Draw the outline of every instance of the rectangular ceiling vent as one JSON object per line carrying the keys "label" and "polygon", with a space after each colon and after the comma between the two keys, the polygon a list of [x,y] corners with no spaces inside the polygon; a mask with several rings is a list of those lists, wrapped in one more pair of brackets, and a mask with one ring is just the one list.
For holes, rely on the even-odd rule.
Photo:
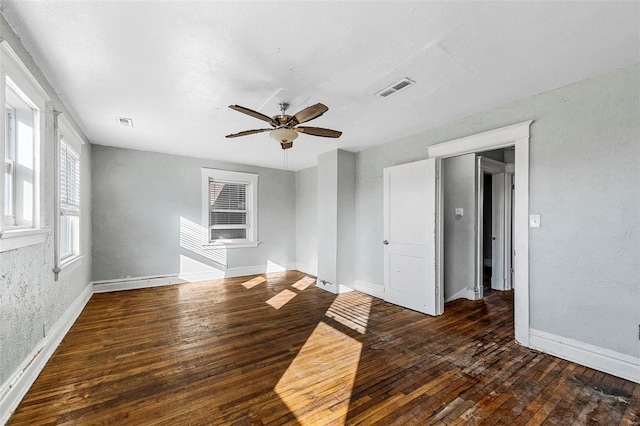
{"label": "rectangular ceiling vent", "polygon": [[405,88],[416,83],[408,78],[402,78],[402,79],[383,89],[374,94],[379,97],[385,98]]}
{"label": "rectangular ceiling vent", "polygon": [[116,117],[116,121],[121,125],[126,127],[130,127],[133,128],[133,122],[131,118],[120,117]]}

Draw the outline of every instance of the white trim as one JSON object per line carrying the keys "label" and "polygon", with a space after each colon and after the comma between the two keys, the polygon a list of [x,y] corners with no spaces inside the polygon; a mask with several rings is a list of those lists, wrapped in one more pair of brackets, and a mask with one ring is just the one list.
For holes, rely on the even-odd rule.
{"label": "white trim", "polygon": [[466,287],[461,290],[445,299],[445,303],[451,302],[451,301],[463,298],[465,299],[472,300],[478,300],[476,299],[474,290],[467,287]]}
{"label": "white trim", "polygon": [[85,143],[80,135],[72,125],[63,113],[58,115],[58,127],[60,134],[59,136],[63,136],[66,142],[70,145],[74,152],[76,152],[80,157],[82,147]]}
{"label": "white trim", "polygon": [[295,268],[294,269],[304,273],[312,276],[317,277],[317,265],[315,266],[308,265],[300,262],[296,262],[295,264]]}
{"label": "white trim", "polygon": [[172,275],[156,276],[132,277],[118,279],[108,280],[92,281],[93,289],[94,293],[103,293],[130,290],[155,287],[169,285],[185,283],[189,281],[181,279],[177,274],[170,274]]}
{"label": "white trim", "polygon": [[338,288],[339,288],[338,292],[339,294],[346,293],[354,291],[354,284],[352,283],[350,284],[339,284]]}
{"label": "white trim", "polygon": [[5,424],[11,415],[34,382],[49,359],[78,317],[93,294],[93,288],[90,284],[85,288],[48,332],[47,336],[43,338],[10,378],[0,386],[0,424]]}
{"label": "white trim", "polygon": [[533,120],[531,120],[461,138],[433,145],[427,147],[428,158],[439,157],[447,157],[488,150],[497,149],[514,145],[515,140],[525,138],[529,139],[529,127]]}
{"label": "white trim", "polygon": [[439,157],[444,158],[487,150],[515,146],[515,181],[514,226],[514,287],[515,291],[514,310],[514,317],[515,339],[524,346],[529,346],[530,319],[529,314],[529,231],[528,227],[529,193],[529,142],[530,132],[529,128],[532,121],[526,121],[509,126],[434,145],[427,148],[429,158]]}
{"label": "white trim", "polygon": [[228,268],[226,269],[225,278],[237,277],[244,276],[261,274],[265,273],[282,272],[289,270],[295,270],[296,266],[295,262],[290,262],[283,266],[274,263],[270,263],[265,265],[257,265],[240,267]]}
{"label": "white trim", "polygon": [[77,255],[68,258],[64,260],[60,267],[60,274],[65,276],[69,274],[83,264],[84,255]]}
{"label": "white trim", "polygon": [[354,285],[355,290],[365,293],[369,295],[380,299],[384,299],[384,285],[372,283],[360,280],[355,280]]}
{"label": "white trim", "polygon": [[282,272],[296,269],[296,263],[288,263],[285,267],[273,264],[230,268],[223,270],[210,270],[185,273],[135,277],[130,277],[106,280],[98,280],[92,282],[95,293],[103,293],[148,288],[192,282],[255,275],[266,273]]}
{"label": "white trim", "polygon": [[11,47],[7,41],[3,40],[0,44],[1,60],[2,68],[8,76],[30,100],[36,107],[42,111],[45,109],[45,102],[51,100],[46,92],[17,54]]}
{"label": "white trim", "polygon": [[631,356],[589,344],[536,329],[530,329],[530,347],[561,358],[573,362],[640,384],[640,358]]}
{"label": "white trim", "polygon": [[[257,247],[259,243],[258,238],[258,195],[259,175],[254,173],[222,170],[201,167],[202,181],[202,226],[205,233],[203,241],[207,242],[206,245],[225,248],[240,248]],[[217,181],[225,181],[246,184],[248,188],[247,195],[247,204],[246,208],[248,225],[246,239],[238,240],[234,240],[227,242],[210,242],[210,211],[209,198],[210,190],[209,186],[210,179]]]}
{"label": "white trim", "polygon": [[316,287],[334,294],[340,294],[349,292],[354,291],[354,284],[339,284],[337,285],[320,279],[316,279]]}
{"label": "white trim", "polygon": [[337,294],[338,292],[336,288],[336,285],[328,282],[324,280],[317,278],[316,283],[316,287],[334,294]]}
{"label": "white trim", "polygon": [[242,241],[244,242],[240,242],[234,243],[235,242],[221,243],[222,242],[208,243],[204,244],[204,248],[219,249],[248,248],[258,247],[258,245],[262,242],[258,241],[252,242],[248,242]]}
{"label": "white trim", "polygon": [[25,229],[21,230],[12,230],[8,231],[6,230],[0,234],[0,253],[33,245],[44,243],[49,232],[49,229]]}

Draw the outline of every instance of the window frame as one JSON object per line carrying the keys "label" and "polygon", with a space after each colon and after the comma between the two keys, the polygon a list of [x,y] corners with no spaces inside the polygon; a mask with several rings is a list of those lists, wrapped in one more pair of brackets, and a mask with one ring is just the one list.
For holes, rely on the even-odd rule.
{"label": "window frame", "polygon": [[[249,173],[206,168],[202,168],[202,212],[203,246],[234,248],[255,247],[259,246],[258,235],[258,174]],[[247,227],[246,238],[240,239],[228,239],[210,240],[211,233],[210,216],[210,180],[216,182],[240,184],[246,185],[246,221]],[[237,228],[239,225],[230,225],[229,229]]]}
{"label": "window frame", "polygon": [[[15,121],[16,119],[15,108],[11,108],[13,114],[10,120],[9,118],[9,108],[7,108],[8,104],[5,101],[5,133],[4,156],[3,154],[4,162],[3,176],[4,176],[3,188],[5,188],[7,172],[7,168],[11,167],[11,181],[15,183],[15,153],[16,149],[15,136]],[[4,202],[3,207],[3,215],[2,219],[5,227],[14,226],[15,224],[15,206],[16,202],[15,191],[12,189],[9,202],[12,208],[9,216],[5,210],[7,207],[6,192],[3,193],[3,198]],[[11,149],[12,153],[11,158],[7,158],[7,150],[9,150],[9,145],[13,145]],[[8,124],[10,121],[13,125],[10,133]]]}
{"label": "window frame", "polygon": [[[58,157],[56,175],[57,207],[58,232],[55,244],[57,244],[60,267],[63,268],[72,263],[83,256],[82,245],[82,158],[82,147],[85,143],[71,125],[64,115],[60,114],[57,118],[58,130],[56,137],[57,141],[57,155]],[[78,201],[77,210],[64,207],[62,202],[63,198],[61,193],[62,149],[64,143],[66,146],[66,150],[77,162],[77,193]],[[64,237],[62,222],[63,217],[67,217],[71,220],[69,220],[67,232],[70,237],[69,245],[72,250],[68,253],[62,253],[61,244]]]}
{"label": "window frame", "polygon": [[43,216],[44,196],[42,175],[44,162],[42,157],[44,153],[44,148],[46,112],[50,99],[37,80],[6,41],[1,41],[0,46],[0,104],[6,105],[8,85],[33,111],[33,170],[32,178],[33,184],[31,220],[29,225],[13,225],[5,223],[4,216],[5,171],[6,167],[5,160],[7,118],[5,113],[0,118],[0,130],[3,140],[0,144],[0,157],[4,159],[0,163],[0,209],[3,213],[0,223],[0,252],[17,249],[31,245],[43,243],[49,231],[43,227]]}

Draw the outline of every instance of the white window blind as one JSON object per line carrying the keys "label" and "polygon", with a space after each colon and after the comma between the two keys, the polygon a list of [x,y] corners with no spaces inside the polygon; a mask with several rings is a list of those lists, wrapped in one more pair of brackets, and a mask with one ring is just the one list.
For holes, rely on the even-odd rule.
{"label": "white window blind", "polygon": [[60,210],[62,215],[79,215],[80,201],[80,164],[78,155],[71,149],[62,137],[60,144]]}
{"label": "white window blind", "polygon": [[210,241],[223,240],[246,239],[249,226],[248,218],[247,201],[248,184],[240,182],[226,182],[209,179],[209,217]]}

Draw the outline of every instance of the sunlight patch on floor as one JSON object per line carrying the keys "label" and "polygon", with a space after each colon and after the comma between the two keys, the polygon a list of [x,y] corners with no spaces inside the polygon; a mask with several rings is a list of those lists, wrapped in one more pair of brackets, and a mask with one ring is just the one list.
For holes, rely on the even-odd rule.
{"label": "sunlight patch on floor", "polygon": [[291,290],[285,289],[265,302],[268,304],[277,310],[278,310],[296,296],[297,294]]}
{"label": "sunlight patch on floor", "polygon": [[344,425],[357,372],[362,343],[321,321],[308,339],[275,387],[274,390],[295,416],[301,426],[312,425],[331,424]]}
{"label": "sunlight patch on floor", "polygon": [[372,301],[372,297],[359,292],[350,292],[339,295],[334,301],[327,311],[325,315],[330,318],[351,329],[361,334],[365,334],[369,318]]}
{"label": "sunlight patch on floor", "polygon": [[302,291],[304,290],[310,286],[315,283],[315,279],[314,279],[310,277],[305,277],[292,284],[292,286],[296,289]]}
{"label": "sunlight patch on floor", "polygon": [[250,289],[266,281],[266,278],[262,276],[257,276],[241,284],[247,289]]}

